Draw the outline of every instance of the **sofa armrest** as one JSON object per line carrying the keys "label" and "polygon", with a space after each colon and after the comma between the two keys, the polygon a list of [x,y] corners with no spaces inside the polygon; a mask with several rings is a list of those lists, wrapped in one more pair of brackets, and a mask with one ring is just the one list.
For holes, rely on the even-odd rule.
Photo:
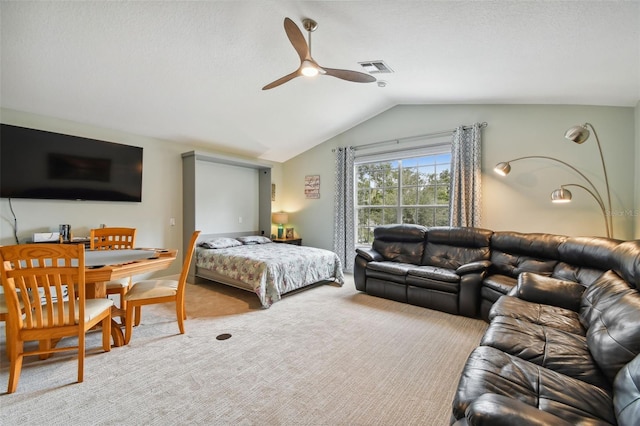
{"label": "sofa armrest", "polygon": [[487,270],[491,265],[491,261],[487,260],[483,260],[479,261],[476,261],[465,264],[457,268],[455,272],[459,275],[463,275],[468,273],[479,272],[483,272]]}
{"label": "sofa armrest", "polygon": [[482,395],[472,402],[467,408],[465,414],[468,425],[473,426],[510,426],[514,425],[531,426],[546,426],[550,425],[561,426],[568,426],[572,424],[550,413],[540,410],[517,399],[497,394],[486,393]]}
{"label": "sofa armrest", "polygon": [[370,261],[383,261],[384,259],[382,255],[372,248],[357,248],[356,251],[357,255],[358,255],[364,258],[365,260]]}
{"label": "sofa armrest", "polygon": [[586,287],[576,282],[562,280],[533,273],[528,272],[524,272],[519,275],[517,283],[509,294],[530,302],[554,306],[572,310],[576,312],[580,310],[581,297]]}

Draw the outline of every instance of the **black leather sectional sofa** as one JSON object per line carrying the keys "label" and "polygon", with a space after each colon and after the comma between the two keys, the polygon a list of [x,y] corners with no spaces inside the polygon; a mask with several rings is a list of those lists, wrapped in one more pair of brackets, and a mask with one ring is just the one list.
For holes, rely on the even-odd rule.
{"label": "black leather sectional sofa", "polygon": [[375,295],[457,314],[482,317],[490,323],[479,347],[471,353],[463,370],[453,404],[451,423],[457,425],[640,425],[640,240],[623,242],[604,238],[570,237],[546,234],[525,234],[466,228],[428,228],[412,225],[390,225],[375,230],[373,249],[357,251],[354,277],[357,289]]}

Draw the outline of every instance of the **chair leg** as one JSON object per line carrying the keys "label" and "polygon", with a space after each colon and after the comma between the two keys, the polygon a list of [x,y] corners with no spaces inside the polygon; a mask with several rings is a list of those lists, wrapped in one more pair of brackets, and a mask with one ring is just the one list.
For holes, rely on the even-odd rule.
{"label": "chair leg", "polygon": [[121,288],[119,293],[120,299],[120,308],[124,311],[126,311],[126,305],[127,303],[124,298],[126,293],[128,290],[128,288]]}
{"label": "chair leg", "polygon": [[85,350],[85,335],[86,331],[82,330],[80,331],[78,338],[78,383],[82,383],[83,381],[84,368]]}
{"label": "chair leg", "polygon": [[10,348],[9,359],[10,357],[10,367],[8,384],[7,393],[13,393],[16,391],[19,380],[23,362],[24,342],[22,341],[14,341]]}
{"label": "chair leg", "polygon": [[179,328],[181,334],[185,334],[184,325],[184,320],[186,316],[185,310],[184,309],[184,305],[178,302],[176,302],[176,312],[177,320]]}
{"label": "chair leg", "polygon": [[125,319],[125,337],[124,341],[125,345],[128,344],[131,338],[134,320],[133,315],[134,317],[134,309],[138,310],[138,307],[134,307],[130,302],[127,307]]}
{"label": "chair leg", "polygon": [[140,324],[141,320],[141,306],[136,306],[135,309],[135,324],[133,325],[137,326]]}
{"label": "chair leg", "polygon": [[23,356],[24,355],[20,354],[11,362],[7,393],[13,393],[16,391],[20,375],[23,362]]}
{"label": "chair leg", "polygon": [[[51,350],[51,348],[55,346],[50,339],[48,340],[40,340],[39,343],[39,350],[42,351],[47,351]],[[45,360],[52,356],[52,353],[48,352],[50,353],[43,353],[39,355],[39,359],[44,360]]]}
{"label": "chair leg", "polygon": [[6,353],[7,359],[10,359],[11,347],[12,344],[14,339],[11,335],[8,324],[7,325],[5,321],[5,341]]}
{"label": "chair leg", "polygon": [[102,336],[103,350],[108,353],[111,349],[111,318],[108,316],[102,320]]}

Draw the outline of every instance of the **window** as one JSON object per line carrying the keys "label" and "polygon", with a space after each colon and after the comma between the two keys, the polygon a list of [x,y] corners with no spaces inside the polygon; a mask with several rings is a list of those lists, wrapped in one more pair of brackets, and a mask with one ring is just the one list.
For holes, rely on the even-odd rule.
{"label": "window", "polygon": [[356,206],[355,210],[357,229],[356,242],[358,246],[369,245],[373,242],[373,229],[380,225],[396,223],[408,223],[429,226],[449,225],[449,200],[451,153],[449,144],[443,144],[427,149],[411,150],[357,158],[355,163]]}

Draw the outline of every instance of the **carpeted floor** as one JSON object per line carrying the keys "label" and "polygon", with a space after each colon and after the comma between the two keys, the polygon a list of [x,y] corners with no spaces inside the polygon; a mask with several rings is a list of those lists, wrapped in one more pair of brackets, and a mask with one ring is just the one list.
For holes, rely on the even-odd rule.
{"label": "carpeted floor", "polygon": [[[351,275],[344,286],[323,285],[288,296],[268,309],[262,309],[255,295],[218,284],[190,284],[188,288],[186,334],[179,336],[172,305],[143,306],[142,325],[136,327],[130,344],[107,353],[100,352],[100,334],[92,331],[89,338],[84,383],[75,383],[77,364],[73,354],[58,354],[43,362],[32,356],[26,360],[16,393],[0,395],[0,424],[9,425],[163,425],[167,424],[254,425],[449,425],[451,403],[460,372],[468,355],[478,343],[486,327],[484,322],[369,296],[355,291]],[[6,390],[8,361],[2,355],[0,389]],[[228,340],[215,339],[223,333],[232,334]]]}

